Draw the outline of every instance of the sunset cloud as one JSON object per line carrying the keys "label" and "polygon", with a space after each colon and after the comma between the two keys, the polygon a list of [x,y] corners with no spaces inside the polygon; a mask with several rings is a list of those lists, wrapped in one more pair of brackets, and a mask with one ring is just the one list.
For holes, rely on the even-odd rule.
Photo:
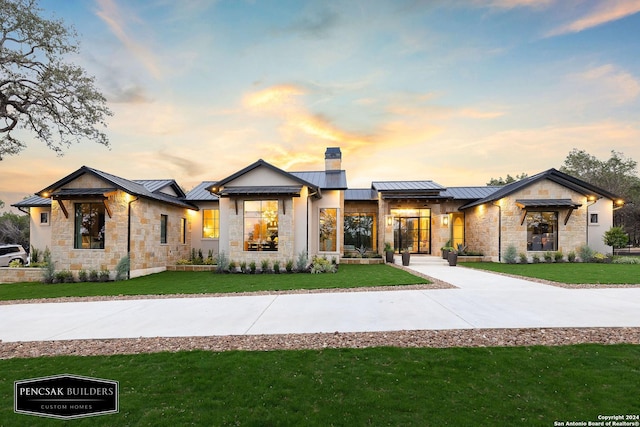
{"label": "sunset cloud", "polygon": [[607,64],[600,66],[591,68],[584,72],[572,76],[585,83],[587,87],[584,90],[599,91],[599,98],[605,98],[617,103],[625,103],[635,100],[640,94],[640,81],[627,71],[622,70],[611,64]]}
{"label": "sunset cloud", "polygon": [[108,26],[111,31],[116,37],[137,60],[142,63],[149,73],[156,79],[160,79],[162,75],[157,59],[153,53],[147,48],[141,44],[135,41],[126,27],[126,22],[131,20],[140,25],[140,21],[136,18],[131,16],[131,12],[127,11],[126,18],[115,0],[96,0],[99,7],[96,13]]}
{"label": "sunset cloud", "polygon": [[614,21],[615,21],[640,12],[640,0],[608,0],[599,3],[598,7],[588,13],[573,21],[554,29],[547,34],[548,37],[556,36],[569,33],[576,33]]}

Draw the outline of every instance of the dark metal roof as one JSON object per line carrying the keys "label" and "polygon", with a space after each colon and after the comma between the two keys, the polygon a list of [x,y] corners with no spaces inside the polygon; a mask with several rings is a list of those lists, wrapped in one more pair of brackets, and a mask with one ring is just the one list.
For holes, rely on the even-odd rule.
{"label": "dark metal roof", "polygon": [[303,185],[307,186],[312,187],[313,190],[317,190],[318,186],[308,181],[304,180],[293,174],[287,172],[270,164],[262,159],[259,160],[246,167],[239,171],[217,182],[213,185],[208,188],[215,187],[219,188],[224,186],[228,183],[248,173],[257,168],[261,167],[265,167],[290,178],[295,181]]}
{"label": "dark metal roof", "polygon": [[377,195],[377,191],[371,188],[364,189],[349,189],[345,190],[344,197],[345,201],[377,201],[378,197]]}
{"label": "dark metal roof", "polygon": [[582,204],[574,202],[570,199],[517,199],[515,204],[521,208],[563,207],[579,208]]}
{"label": "dark metal roof", "polygon": [[338,171],[308,171],[290,172],[291,175],[310,183],[324,190],[346,190],[347,188],[346,172],[343,170]]}
{"label": "dark metal roof", "polygon": [[496,186],[473,186],[469,187],[449,187],[439,195],[456,200],[475,200],[483,198],[489,196],[501,188],[502,187]]}
{"label": "dark metal roof", "polygon": [[466,204],[460,207],[460,210],[495,201],[507,196],[541,180],[547,179],[586,196],[593,195],[599,195],[614,200],[620,198],[606,190],[605,190],[552,168],[537,174],[503,186],[493,193],[481,199]]}
{"label": "dark metal roof", "polygon": [[157,192],[167,187],[171,187],[178,197],[184,197],[185,195],[183,191],[176,182],[175,180],[171,179],[156,179],[154,180],[133,180],[133,182],[141,184],[151,192]]}
{"label": "dark metal roof", "polygon": [[389,191],[436,191],[445,190],[445,187],[431,180],[426,180],[422,181],[376,181],[372,182],[372,188],[380,192]]}
{"label": "dark metal roof", "polygon": [[185,199],[189,201],[218,201],[219,197],[206,189],[210,187],[217,181],[204,181],[195,187],[187,193]]}
{"label": "dark metal roof", "polygon": [[40,196],[35,195],[11,205],[18,208],[25,207],[51,207],[51,199],[47,198],[40,197]]}
{"label": "dark metal roof", "polygon": [[52,198],[58,198],[63,199],[77,197],[86,197],[105,196],[105,194],[110,193],[117,191],[117,188],[61,188],[63,189],[56,190],[51,193]]}
{"label": "dark metal roof", "polygon": [[268,195],[286,195],[299,197],[303,186],[299,186],[247,186],[223,187],[219,193],[222,197],[226,196],[249,195],[249,196]]}
{"label": "dark metal roof", "polygon": [[[122,178],[96,169],[90,168],[86,166],[82,166],[81,168],[72,173],[37,193],[37,195],[49,194],[53,193],[61,187],[71,182],[86,173],[96,176],[109,183],[115,187],[132,195],[158,201],[190,209],[198,209],[197,207],[183,200],[184,194],[177,184],[174,185],[181,197],[177,197],[163,193],[159,191],[153,192],[149,190],[146,186],[140,183]],[[172,180],[150,180],[147,182],[154,181],[170,181],[176,183]]]}

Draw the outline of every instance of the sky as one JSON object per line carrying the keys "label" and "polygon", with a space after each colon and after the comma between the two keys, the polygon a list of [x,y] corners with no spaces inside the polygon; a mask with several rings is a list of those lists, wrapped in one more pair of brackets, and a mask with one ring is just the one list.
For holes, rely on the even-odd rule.
{"label": "sky", "polygon": [[325,147],[340,146],[350,188],[369,187],[374,180],[432,180],[444,186],[486,185],[489,179],[561,167],[568,153],[575,147],[606,161],[613,150],[640,162],[640,0],[133,0],[39,0],[45,16],[59,18],[77,30],[81,53],[68,59],[87,69],[115,115],[108,118],[109,148],[90,141],[72,145],[61,158],[29,135],[25,151],[0,161],[0,198],[7,206],[50,185],[84,165],[129,179],[174,179],[187,191],[202,181],[223,179],[261,158],[287,171],[323,170]]}

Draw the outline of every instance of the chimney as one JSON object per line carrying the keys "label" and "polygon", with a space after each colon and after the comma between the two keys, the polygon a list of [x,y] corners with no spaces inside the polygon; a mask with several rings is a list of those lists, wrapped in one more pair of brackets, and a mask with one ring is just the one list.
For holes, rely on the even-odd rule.
{"label": "chimney", "polygon": [[325,154],[325,172],[339,172],[341,169],[341,159],[342,155],[339,147],[327,147]]}

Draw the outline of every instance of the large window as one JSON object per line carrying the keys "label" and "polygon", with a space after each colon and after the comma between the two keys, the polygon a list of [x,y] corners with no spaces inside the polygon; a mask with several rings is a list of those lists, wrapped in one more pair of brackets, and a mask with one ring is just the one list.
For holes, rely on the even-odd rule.
{"label": "large window", "polygon": [[370,251],[376,251],[376,244],[377,240],[376,231],[376,216],[372,213],[345,213],[344,224],[344,242],[345,248],[356,249],[364,248]]}
{"label": "large window", "polygon": [[320,251],[336,251],[337,241],[337,208],[320,208],[319,232],[319,241]]}
{"label": "large window", "polygon": [[215,239],[219,238],[219,209],[203,209],[202,234],[203,238]]}
{"label": "large window", "polygon": [[529,251],[556,251],[558,247],[558,213],[551,211],[531,211],[526,214],[527,232],[527,247]]}
{"label": "large window", "polygon": [[180,227],[181,225],[180,232],[180,243],[182,244],[186,244],[187,240],[187,222],[186,218],[181,218]]}
{"label": "large window", "polygon": [[278,200],[258,200],[256,201],[244,201],[244,249],[248,251],[278,251]]}
{"label": "large window", "polygon": [[161,215],[160,222],[160,243],[162,244],[166,244],[167,242],[167,236],[168,220],[168,216],[166,215]]}
{"label": "large window", "polygon": [[75,203],[74,249],[104,249],[105,245],[105,206],[101,203]]}

